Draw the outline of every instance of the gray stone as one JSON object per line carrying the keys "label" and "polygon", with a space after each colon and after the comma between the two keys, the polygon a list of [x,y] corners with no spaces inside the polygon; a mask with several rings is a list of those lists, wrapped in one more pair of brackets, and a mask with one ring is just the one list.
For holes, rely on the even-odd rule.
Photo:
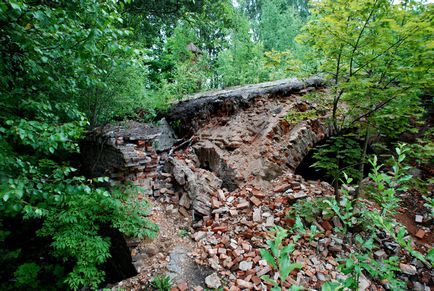
{"label": "gray stone", "polygon": [[222,181],[212,173],[203,169],[197,169],[193,172],[187,164],[186,161],[180,160],[173,157],[168,159],[166,166],[172,171],[175,181],[181,186],[182,186],[185,192],[188,193],[188,198],[192,201],[191,203],[194,211],[203,216],[211,215],[211,195],[217,191],[220,187],[221,189]]}
{"label": "gray stone", "polygon": [[221,285],[221,281],[216,272],[210,275],[205,278],[205,283],[208,288],[219,288]]}
{"label": "gray stone", "polygon": [[383,250],[378,250],[374,252],[374,256],[378,259],[383,259],[387,257],[387,255],[385,251]]}
{"label": "gray stone", "polygon": [[269,216],[266,220],[265,226],[273,226],[274,224],[274,218],[273,216]]}
{"label": "gray stone", "polygon": [[317,266],[321,263],[320,262],[317,257],[313,256],[311,258],[310,256],[310,261],[311,261],[313,266]]}
{"label": "gray stone", "polygon": [[298,192],[293,195],[294,199],[299,199],[304,198],[308,196],[304,191],[300,191]]}
{"label": "gray stone", "polygon": [[193,238],[194,236],[195,241],[199,241],[205,238],[207,234],[207,233],[203,231],[199,231],[195,233],[194,232]]}
{"label": "gray stone", "polygon": [[344,227],[343,226],[338,216],[333,216],[332,221],[335,227],[340,228]]}
{"label": "gray stone", "polygon": [[399,266],[402,272],[408,275],[415,275],[417,272],[417,270],[415,266],[407,264],[401,263],[400,262]]}
{"label": "gray stone", "polygon": [[189,209],[191,204],[191,202],[190,198],[189,198],[187,193],[184,193],[181,197],[179,201],[179,205],[187,209]]}
{"label": "gray stone", "polygon": [[156,255],[157,254],[159,250],[155,247],[154,246],[150,246],[146,248],[145,251],[146,254],[151,257],[152,256]]}
{"label": "gray stone", "polygon": [[264,268],[257,272],[257,276],[259,276],[259,277],[264,275],[270,272],[271,270],[271,269],[267,264]]}
{"label": "gray stone", "polygon": [[260,222],[261,220],[261,212],[260,208],[254,208],[253,211],[253,221],[256,222]]}
{"label": "gray stone", "polygon": [[358,286],[360,291],[368,290],[368,289],[371,284],[371,282],[362,274],[364,273],[362,273],[359,278],[359,286]]}
{"label": "gray stone", "polygon": [[226,206],[216,209],[215,209],[211,212],[214,214],[218,213],[217,214],[225,213],[229,211],[229,208]]}
{"label": "gray stone", "polygon": [[158,122],[159,124],[158,129],[160,133],[160,135],[156,137],[156,139],[154,142],[154,146],[157,151],[165,150],[170,148],[174,145],[177,140],[176,134],[174,132],[164,117],[163,119],[162,119]]}
{"label": "gray stone", "polygon": [[423,291],[425,290],[425,286],[419,282],[414,282],[413,285],[413,290],[418,291]]}
{"label": "gray stone", "polygon": [[318,272],[316,273],[318,280],[323,281],[327,281],[327,280],[326,276],[322,273],[320,272]]}
{"label": "gray stone", "polygon": [[242,261],[241,263],[240,261],[239,268],[240,270],[245,271],[252,269],[253,265],[253,262],[251,261]]}
{"label": "gray stone", "polygon": [[[192,250],[185,248],[185,246],[177,245],[169,254],[167,268],[169,277],[176,283],[183,282],[188,282],[190,286],[202,285],[204,281],[205,277],[211,274],[210,269],[199,266],[195,263],[194,259],[190,258],[189,254]],[[163,260],[164,256],[160,259]]]}

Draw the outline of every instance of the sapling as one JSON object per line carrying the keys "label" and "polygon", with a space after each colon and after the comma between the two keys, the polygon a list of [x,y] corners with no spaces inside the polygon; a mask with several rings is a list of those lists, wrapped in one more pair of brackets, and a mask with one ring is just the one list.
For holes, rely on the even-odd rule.
{"label": "sapling", "polygon": [[378,165],[378,160],[376,156],[369,160],[369,161],[372,166],[372,172],[368,175],[373,182],[373,188],[367,193],[381,206],[381,216],[392,216],[396,213],[395,211],[399,206],[400,199],[396,195],[396,191],[403,191],[407,190],[406,183],[410,180],[412,176],[408,174],[409,167],[403,165],[403,162],[409,149],[406,145],[400,144],[395,150],[397,154],[397,157],[392,157],[392,165],[390,174],[379,172],[383,165]]}
{"label": "sapling", "polygon": [[[291,262],[289,255],[293,252],[295,248],[295,244],[291,243],[285,246],[283,245],[283,241],[288,235],[288,230],[278,226],[276,226],[273,230],[275,233],[273,240],[267,240],[267,245],[270,247],[271,253],[265,249],[260,250],[261,257],[277,272],[280,283],[276,280],[271,278],[267,275],[261,276],[261,279],[268,282],[272,284],[272,291],[280,291],[289,275],[293,270],[302,268],[302,265],[299,263],[295,263]],[[292,290],[296,290],[297,286],[294,286]]]}
{"label": "sapling", "polygon": [[344,172],[344,179],[341,180],[343,186],[341,190],[342,196],[340,201],[341,205],[336,199],[325,200],[324,202],[329,205],[336,215],[340,218],[343,223],[343,230],[345,233],[348,227],[352,227],[355,221],[354,217],[354,213],[353,202],[350,197],[347,189],[344,185],[348,185],[354,180]]}
{"label": "sapling", "polygon": [[170,290],[173,285],[173,282],[171,278],[166,274],[158,276],[157,276],[153,278],[151,282],[151,286],[155,289],[159,291],[166,291]]}

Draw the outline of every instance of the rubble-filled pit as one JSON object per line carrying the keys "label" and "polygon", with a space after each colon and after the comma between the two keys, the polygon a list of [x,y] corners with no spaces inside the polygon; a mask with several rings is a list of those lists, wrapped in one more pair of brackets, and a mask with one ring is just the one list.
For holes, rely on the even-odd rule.
{"label": "rubble-filled pit", "polygon": [[[266,247],[266,240],[270,238],[269,230],[278,225],[288,228],[295,223],[288,215],[295,201],[332,195],[333,189],[328,183],[317,180],[307,180],[294,172],[309,152],[311,148],[333,133],[325,113],[306,120],[291,121],[287,114],[315,107],[315,103],[304,98],[303,94],[313,90],[320,90],[316,82],[281,81],[261,87],[248,87],[209,93],[177,105],[166,117],[169,123],[178,120],[178,135],[184,137],[183,141],[174,139],[172,145],[158,152],[154,149],[156,136],[142,136],[138,138],[127,138],[115,137],[111,146],[130,149],[122,152],[124,165],[113,167],[113,181],[130,180],[143,188],[144,196],[158,205],[150,216],[151,220],[162,222],[166,214],[169,223],[162,232],[163,240],[157,239],[156,243],[145,241],[130,245],[134,263],[139,272],[137,276],[120,282],[114,286],[130,290],[145,289],[151,277],[166,272],[170,273],[178,290],[200,290],[224,286],[229,290],[266,290],[267,286],[260,276],[276,274],[260,255],[259,250]],[[319,288],[324,282],[344,277],[337,267],[337,258],[356,249],[352,237],[332,231],[342,223],[339,219],[328,220],[318,217],[313,223],[323,233],[311,240],[308,233],[302,234],[290,259],[302,264],[302,268],[288,279],[285,286],[300,285],[311,288]],[[175,254],[184,254],[195,264],[209,268],[203,277],[195,277],[198,281],[188,279],[195,268],[186,268],[184,274],[173,273],[178,261]],[[362,277],[363,289],[380,286],[367,278]],[[175,235],[176,229],[183,230],[183,242]],[[148,252],[155,244],[159,245],[157,251]],[[184,252],[177,249],[179,245],[187,246]],[[136,161],[138,167],[129,167],[131,161]],[[148,162],[141,163],[140,157]]]}

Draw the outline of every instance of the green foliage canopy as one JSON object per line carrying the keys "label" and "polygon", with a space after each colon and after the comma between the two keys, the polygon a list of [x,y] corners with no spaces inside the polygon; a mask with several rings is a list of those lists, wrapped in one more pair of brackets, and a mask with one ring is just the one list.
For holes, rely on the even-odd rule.
{"label": "green foliage canopy", "polygon": [[[92,105],[104,106],[108,104],[88,101],[114,91],[115,84],[106,81],[112,72],[137,63],[137,50],[123,42],[123,38],[132,32],[121,27],[122,21],[120,10],[123,4],[112,1],[72,1],[50,2],[16,1],[12,0],[0,3],[0,121],[0,223],[2,227],[0,241],[2,266],[8,264],[9,268],[1,270],[2,289],[25,288],[41,289],[52,288],[44,278],[54,278],[57,288],[77,289],[83,286],[97,288],[104,278],[101,266],[110,255],[109,250],[110,240],[100,234],[101,226],[106,225],[116,228],[129,235],[154,236],[157,227],[145,219],[147,205],[131,203],[132,196],[128,192],[116,191],[111,192],[91,185],[107,181],[102,178],[88,180],[77,173],[77,169],[71,166],[68,161],[78,153],[78,141],[83,135],[88,123],[79,106],[85,99],[93,113],[88,115],[99,119],[102,111]],[[30,259],[19,255],[24,251],[17,249],[6,249],[8,236],[13,236],[16,230],[13,222],[22,221],[39,227],[29,228],[38,236],[48,238],[49,248],[45,248],[37,259],[20,266],[20,262]],[[8,285],[11,273],[16,279],[17,285]],[[35,237],[34,233],[28,233],[27,237]]]}

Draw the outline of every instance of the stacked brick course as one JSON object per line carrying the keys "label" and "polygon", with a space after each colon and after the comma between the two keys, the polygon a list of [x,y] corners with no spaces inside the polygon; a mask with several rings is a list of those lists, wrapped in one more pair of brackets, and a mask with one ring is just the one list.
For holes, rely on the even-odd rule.
{"label": "stacked brick course", "polygon": [[152,194],[153,185],[157,174],[157,169],[160,159],[156,149],[156,142],[161,134],[158,128],[146,124],[135,122],[130,122],[126,124],[114,126],[110,125],[93,130],[82,144],[82,151],[84,154],[84,164],[90,176],[109,176],[113,184],[128,182],[140,187],[144,194]]}

